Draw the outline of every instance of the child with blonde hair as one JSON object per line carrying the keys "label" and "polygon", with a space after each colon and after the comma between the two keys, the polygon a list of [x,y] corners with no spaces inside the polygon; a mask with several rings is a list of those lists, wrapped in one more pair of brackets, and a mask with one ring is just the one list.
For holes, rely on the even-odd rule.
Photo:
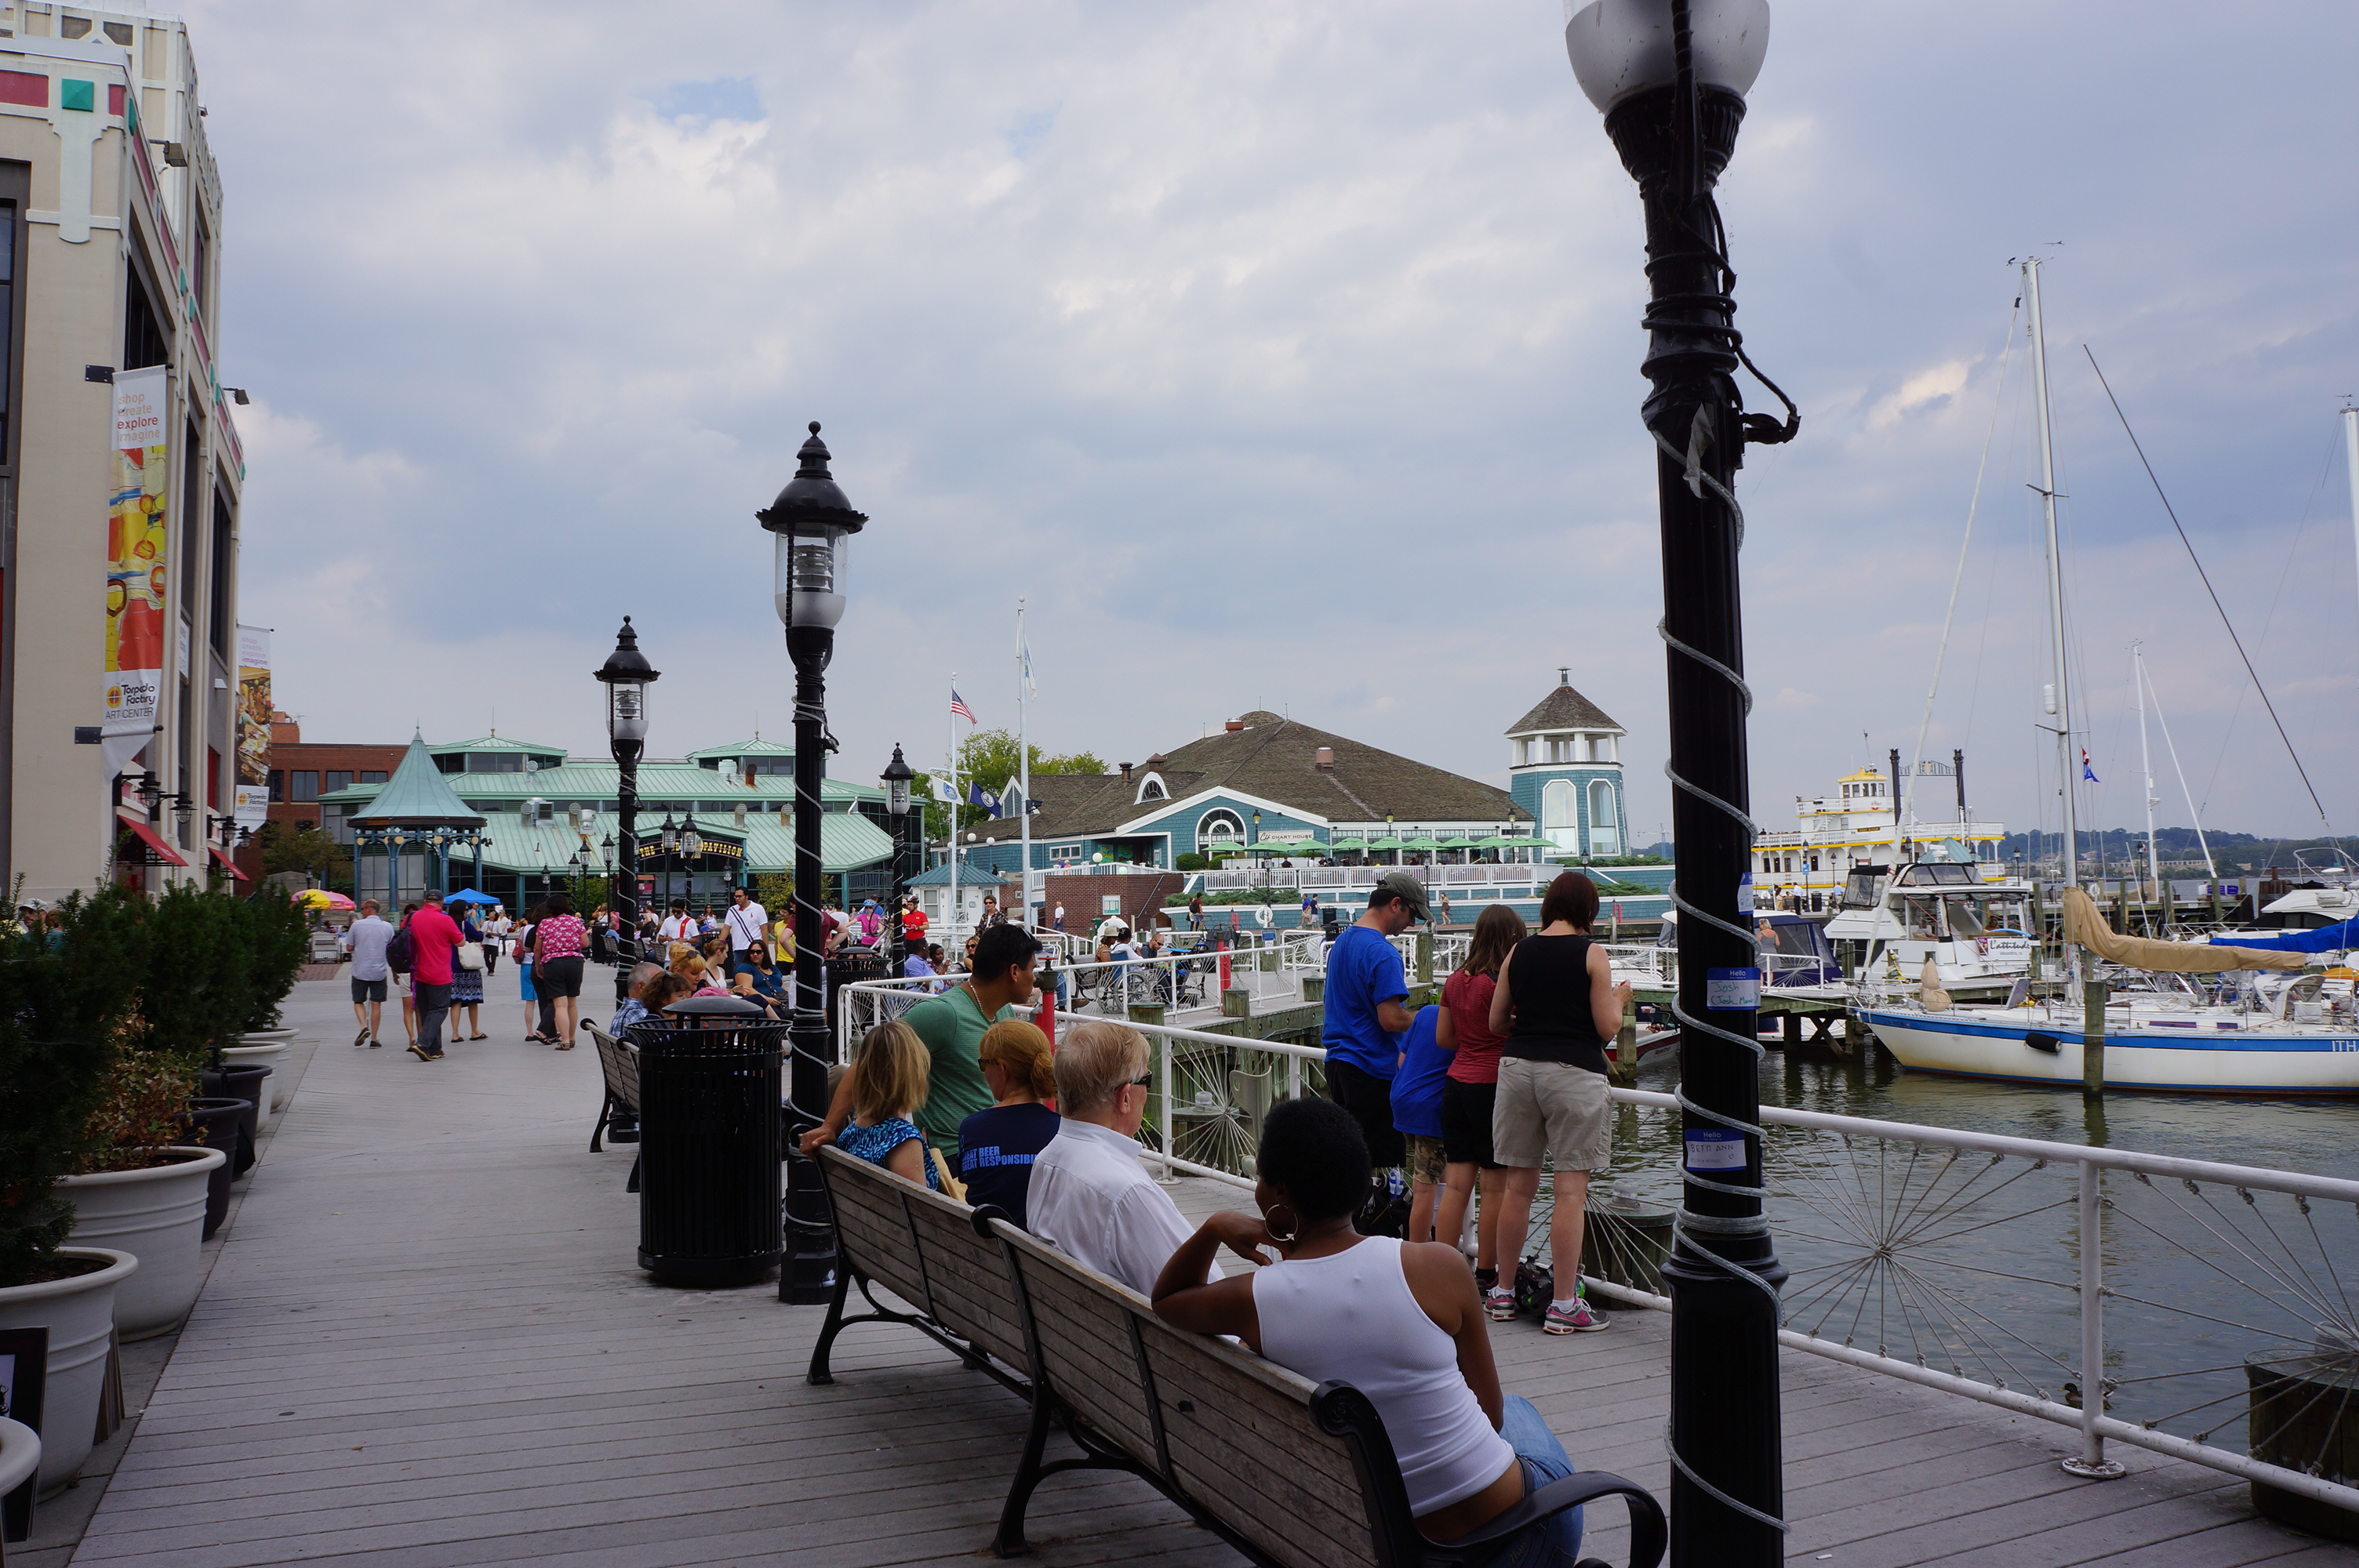
{"label": "child with blonde hair", "polygon": [[836,1141],[843,1152],[914,1183],[921,1180],[929,1190],[940,1191],[940,1184],[922,1135],[912,1119],[927,1101],[929,1055],[921,1039],[907,1024],[897,1021],[879,1024],[865,1034],[852,1069],[853,1095],[852,1117]]}

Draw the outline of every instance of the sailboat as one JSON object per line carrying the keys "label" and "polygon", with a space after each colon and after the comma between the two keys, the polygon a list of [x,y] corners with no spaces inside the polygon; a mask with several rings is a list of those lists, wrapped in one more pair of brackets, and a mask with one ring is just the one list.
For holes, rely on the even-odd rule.
{"label": "sailboat", "polygon": [[[2103,1006],[2104,1082],[2108,1088],[2277,1096],[2359,1095],[2359,984],[2349,971],[2300,974],[2307,954],[2140,938],[2114,934],[2078,881],[2074,792],[2069,784],[2061,793],[2064,930],[2073,974],[2093,979],[2101,961],[2122,967],[2137,987],[2108,997]],[[2085,1007],[2069,1000],[2033,1000],[2020,980],[2003,1006],[1955,1005],[1930,964],[1914,1001],[1862,1001],[1855,1013],[1904,1067],[1914,1071],[2036,1085],[2082,1086]],[[2029,318],[2054,683],[2049,708],[2063,779],[2076,776],[2039,270],[2036,257],[2022,264]],[[2359,481],[2359,437],[2354,437],[2354,481]]]}

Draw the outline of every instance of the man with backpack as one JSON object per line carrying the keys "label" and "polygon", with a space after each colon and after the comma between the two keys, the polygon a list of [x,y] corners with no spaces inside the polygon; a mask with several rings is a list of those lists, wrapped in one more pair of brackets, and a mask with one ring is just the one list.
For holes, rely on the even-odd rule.
{"label": "man with backpack", "polygon": [[351,960],[351,993],[357,1021],[361,1026],[353,1042],[354,1046],[381,1047],[377,1035],[388,986],[387,949],[397,935],[394,927],[381,918],[375,900],[364,900],[361,905],[361,916],[349,928],[344,937]]}

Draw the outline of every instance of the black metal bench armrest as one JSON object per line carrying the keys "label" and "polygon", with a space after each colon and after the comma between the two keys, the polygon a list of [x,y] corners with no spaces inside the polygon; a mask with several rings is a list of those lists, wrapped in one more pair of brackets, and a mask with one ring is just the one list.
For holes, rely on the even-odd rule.
{"label": "black metal bench armrest", "polygon": [[1578,1505],[1615,1494],[1624,1497],[1629,1508],[1631,1536],[1630,1568],[1657,1568],[1668,1546],[1666,1517],[1651,1494],[1634,1481],[1605,1472],[1581,1472],[1544,1485],[1475,1531],[1446,1544],[1430,1547],[1425,1558],[1426,1568],[1448,1568],[1485,1560],[1502,1539],[1530,1524]]}

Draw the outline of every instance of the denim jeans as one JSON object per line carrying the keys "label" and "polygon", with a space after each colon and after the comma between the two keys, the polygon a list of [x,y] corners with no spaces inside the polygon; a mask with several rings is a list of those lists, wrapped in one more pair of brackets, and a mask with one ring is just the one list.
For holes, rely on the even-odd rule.
{"label": "denim jeans", "polygon": [[[1505,1397],[1501,1432],[1524,1465],[1527,1492],[1574,1473],[1575,1468],[1560,1441],[1527,1399],[1512,1394]],[[1583,1509],[1575,1507],[1529,1526],[1511,1538],[1485,1568],[1573,1568],[1580,1556],[1583,1525]]]}

